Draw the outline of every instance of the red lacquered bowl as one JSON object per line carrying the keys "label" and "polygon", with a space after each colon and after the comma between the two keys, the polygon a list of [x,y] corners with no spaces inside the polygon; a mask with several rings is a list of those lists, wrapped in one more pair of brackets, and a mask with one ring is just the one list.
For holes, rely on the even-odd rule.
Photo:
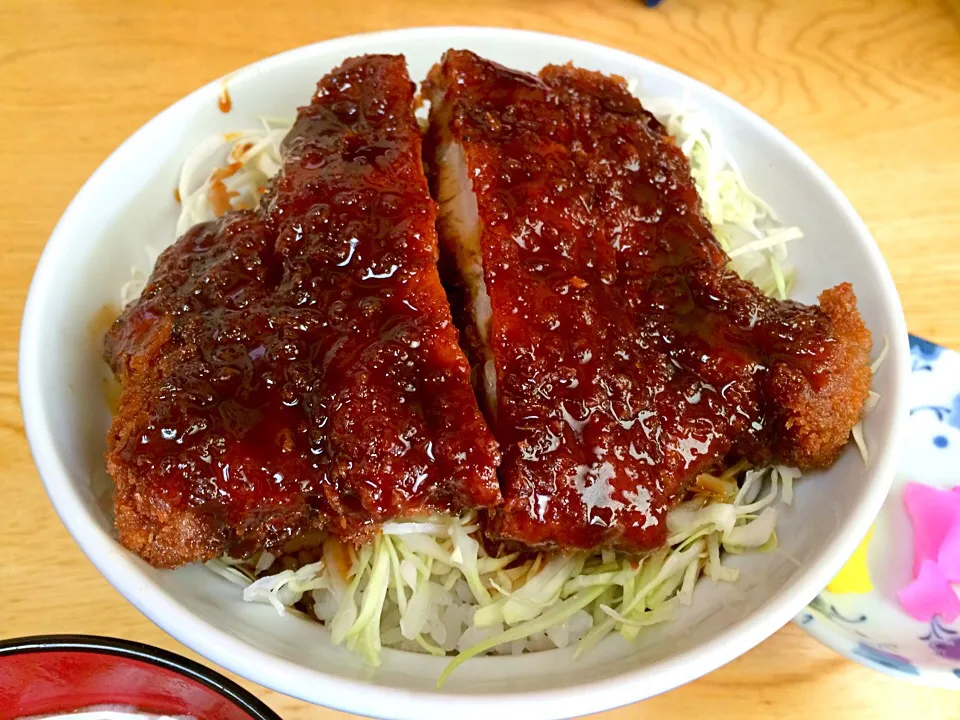
{"label": "red lacquered bowl", "polygon": [[190,716],[199,720],[282,720],[273,711],[239,685],[206,667],[170,652],[139,643],[103,637],[75,635],[52,635],[0,640],[0,720],[69,712],[100,705],[125,706],[144,713]]}

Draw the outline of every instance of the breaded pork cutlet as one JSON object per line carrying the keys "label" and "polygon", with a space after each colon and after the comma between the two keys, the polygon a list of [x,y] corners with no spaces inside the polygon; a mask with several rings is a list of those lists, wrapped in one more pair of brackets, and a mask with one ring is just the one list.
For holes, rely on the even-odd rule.
{"label": "breaded pork cutlet", "polygon": [[814,469],[834,462],[861,413],[869,389],[869,339],[848,284],[823,292],[819,307],[776,301],[734,274],[702,211],[688,162],[661,126],[627,90],[624,81],[570,67],[547,66],[539,77],[507,69],[465,51],[450,51],[430,73],[424,92],[432,106],[426,151],[433,190],[441,203],[441,258],[460,304],[469,349],[503,456],[500,474],[505,506],[491,511],[488,534],[529,546],[639,550],[662,545],[666,536],[665,511],[682,498],[697,474],[745,459],[755,463],[781,462]]}
{"label": "breaded pork cutlet", "polygon": [[501,500],[496,477],[498,450],[478,407],[436,266],[435,203],[430,199],[421,161],[421,138],[413,112],[413,89],[402,56],[367,56],[349,60],[324,78],[283,144],[283,166],[257,210],[230,212],[217,221],[196,226],[163,253],[142,295],[125,309],[108,334],[105,354],[123,388],[109,435],[107,465],[116,486],[116,526],[121,542],[153,565],[167,567],[277,547],[308,530],[321,529],[347,539],[363,538],[387,519],[494,505]]}

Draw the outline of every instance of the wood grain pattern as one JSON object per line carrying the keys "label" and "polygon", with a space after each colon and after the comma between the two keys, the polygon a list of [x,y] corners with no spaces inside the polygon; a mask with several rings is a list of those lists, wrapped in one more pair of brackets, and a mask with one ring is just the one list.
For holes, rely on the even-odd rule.
{"label": "wood grain pattern", "polygon": [[[346,34],[407,26],[449,24],[499,25],[572,35],[645,55],[713,85],[770,120],[809,153],[837,182],[870,226],[894,274],[912,331],[960,348],[960,285],[946,282],[960,273],[960,40],[956,2],[882,0],[669,0],[652,12],[636,0],[365,0],[290,0],[272,5],[246,0],[217,4],[178,0],[142,4],[120,0],[3,0],[0,7],[0,161],[6,175],[0,202],[3,235],[0,274],[0,637],[55,632],[88,632],[132,638],[192,655],[144,618],[104,581],[68,536],[46,500],[25,440],[16,387],[17,339],[22,306],[31,273],[48,234],[80,185],[121,141],[165,106],[211,79],[261,57],[296,46]],[[607,713],[604,720],[711,716],[719,720],[763,718],[960,718],[957,695],[904,685],[844,660],[789,625],[755,650],[706,678],[647,702]],[[258,688],[257,692],[287,720],[346,717]]]}

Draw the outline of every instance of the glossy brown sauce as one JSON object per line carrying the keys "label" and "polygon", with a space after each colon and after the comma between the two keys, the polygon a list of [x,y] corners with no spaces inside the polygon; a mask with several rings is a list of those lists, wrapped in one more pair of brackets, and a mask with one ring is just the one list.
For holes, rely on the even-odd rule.
{"label": "glossy brown sauce", "polygon": [[232,100],[226,84],[224,83],[221,88],[221,92],[218,98],[218,107],[221,113],[229,113],[232,109]]}
{"label": "glossy brown sauce", "polygon": [[232,176],[242,167],[240,163],[233,162],[224,167],[216,169],[212,174],[210,180],[211,184],[209,192],[209,200],[216,216],[219,217],[232,209],[231,200],[235,197],[240,196],[238,192],[228,190],[224,182],[228,178]]}
{"label": "glossy brown sauce", "polygon": [[[106,354],[124,388],[109,437],[108,467],[116,484],[116,519],[120,540],[158,567],[281,546],[314,530],[361,541],[385,519],[468,507],[494,508],[502,501],[495,470],[501,458],[471,388],[436,266],[435,206],[427,194],[412,89],[401,57],[369,56],[348,61],[323,80],[283,144],[283,169],[265,193],[259,210],[229,212],[231,166],[217,173],[210,192],[219,220],[192,228],[161,256],[142,296],[126,308],[107,336]],[[727,260],[700,213],[699,201],[684,158],[660,127],[615,80],[565,68],[547,69],[540,80],[458,53],[432,83],[456,90],[439,118],[463,144],[484,230],[482,265],[493,306],[492,334],[498,389],[495,431],[505,458],[500,473],[504,507],[491,511],[490,534],[533,546],[596,547],[604,544],[635,550],[660,545],[665,537],[664,514],[699,474],[746,458],[818,467],[835,458],[866,397],[868,339],[848,285],[822,295],[822,307],[773,302],[725,269]]]}

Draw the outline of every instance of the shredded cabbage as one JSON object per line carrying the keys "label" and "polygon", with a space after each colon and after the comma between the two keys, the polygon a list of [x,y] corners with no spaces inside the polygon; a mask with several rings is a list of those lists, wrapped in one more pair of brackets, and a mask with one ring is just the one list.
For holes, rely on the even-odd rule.
{"label": "shredded cabbage", "polygon": [[740,169],[723,145],[720,135],[711,128],[705,113],[672,99],[643,100],[645,107],[657,116],[691,162],[691,172],[701,198],[704,214],[712,225],[718,241],[731,259],[730,267],[742,277],[752,282],[765,293],[785,300],[789,294],[794,272],[788,262],[787,243],[802,238],[803,234],[799,227],[781,227],[772,208],[747,188]]}
{"label": "shredded cabbage", "polygon": [[[263,118],[262,127],[211,136],[196,146],[186,159],[182,167],[177,190],[182,208],[177,227],[177,237],[196,224],[216,219],[218,209],[215,196],[220,191],[232,209],[253,208],[257,206],[269,180],[281,167],[280,144],[290,128],[290,122]],[[218,182],[223,184],[223,191],[219,190]]]}
{"label": "shredded cabbage", "polygon": [[[261,118],[261,127],[210,136],[194,147],[185,160],[179,177],[176,194],[181,206],[175,236],[171,238],[171,243],[196,224],[213,220],[226,209],[253,208],[257,206],[269,180],[281,167],[280,144],[292,125],[290,121],[272,118]],[[134,268],[129,279],[121,288],[121,305],[125,306],[141,294],[149,275],[140,268]],[[146,268],[153,268],[160,253],[157,248],[145,246]]]}
{"label": "shredded cabbage", "polygon": [[[851,435],[862,457],[865,465],[869,460],[869,451],[863,433],[863,418],[852,428]],[[876,373],[883,363],[889,350],[889,342],[887,337],[884,337],[884,344],[876,359],[872,362],[870,367],[872,375]],[[880,399],[879,394],[869,390],[863,409],[863,417],[866,417],[876,406]]]}
{"label": "shredded cabbage", "polygon": [[[678,606],[690,604],[701,571],[715,581],[736,581],[737,571],[722,565],[720,551],[730,544],[736,549],[760,547],[774,536],[776,512],[772,507],[755,514],[755,504],[714,503],[697,509],[689,502],[668,515],[671,546],[638,559],[609,551],[538,557],[513,566],[521,557],[491,558],[474,536],[478,531],[473,512],[461,517],[438,516],[391,523],[395,532],[380,535],[357,553],[344,577],[343,562],[350,550],[330,537],[325,542],[321,561],[250,581],[238,572],[249,584],[243,592],[246,601],[269,603],[282,612],[300,601],[304,593],[311,591],[315,615],[328,623],[333,641],[359,651],[371,665],[378,665],[382,645],[442,655],[459,651],[442,676],[441,682],[466,659],[490,651],[510,653],[532,649],[533,640],[551,648],[577,643],[580,653],[615,631],[632,640],[643,627],[673,618]],[[763,502],[776,490],[777,470],[770,469],[755,476],[755,481],[767,487]],[[225,560],[208,563],[219,572],[237,572]],[[504,568],[520,571],[508,577]]]}

